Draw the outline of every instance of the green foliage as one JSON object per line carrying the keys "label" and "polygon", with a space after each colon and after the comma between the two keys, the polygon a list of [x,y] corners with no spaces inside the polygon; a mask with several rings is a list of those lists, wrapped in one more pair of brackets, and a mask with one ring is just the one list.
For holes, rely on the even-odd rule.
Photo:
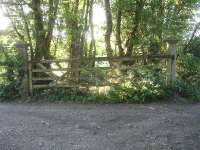
{"label": "green foliage", "polygon": [[41,90],[37,90],[34,92],[38,94],[34,95],[36,97],[44,98],[44,99],[46,98],[51,101],[67,101],[72,102],[72,101],[74,102],[79,101],[77,100],[86,94],[77,89],[65,88],[55,88],[53,89]]}
{"label": "green foliage", "polygon": [[0,67],[5,69],[4,70],[3,74],[1,71],[1,74],[5,75],[1,78],[0,93],[0,98],[3,99],[8,100],[10,99],[19,97],[25,93],[21,92],[23,91],[22,87],[22,83],[24,75],[24,63],[22,57],[17,54],[14,51],[8,50],[4,52],[1,57],[6,57],[6,58],[3,62],[3,66]]}
{"label": "green foliage", "polygon": [[190,53],[187,53],[181,56],[180,57],[178,64],[180,68],[179,68],[178,72],[181,78],[182,79],[187,82],[192,84],[196,84],[200,83],[200,60],[199,58],[194,56],[194,55]]}
{"label": "green foliage", "polygon": [[120,101],[118,99],[114,100],[113,99],[109,99],[106,95],[97,93],[87,92],[79,89],[65,88],[53,88],[55,89],[41,90],[37,90],[37,95],[34,95],[34,101],[40,99],[42,99],[42,101],[46,100],[49,102],[57,102],[78,103],[116,103]]}
{"label": "green foliage", "polygon": [[12,100],[21,96],[21,92],[22,88],[21,85],[21,81],[19,80],[14,80],[10,82],[7,84],[1,85],[0,88],[0,98],[3,100],[5,100],[14,101]]}
{"label": "green foliage", "polygon": [[[94,9],[91,13],[91,5],[97,6],[103,10],[105,7],[104,1],[100,0],[94,1],[94,5],[91,1],[83,0],[76,1],[74,0],[63,1],[53,0],[50,2],[46,0],[22,0],[0,0],[3,1],[2,6],[6,11],[7,16],[15,16],[10,18],[12,21],[13,29],[7,34],[12,35],[11,38],[15,37],[27,41],[31,45],[34,52],[43,53],[50,53],[50,55],[59,57],[60,58],[64,56],[70,56],[71,45],[73,45],[73,41],[78,44],[83,54],[88,56],[90,50],[91,42],[89,35],[91,31],[91,21],[94,25],[96,49],[96,54],[101,54],[105,49],[103,42],[106,29],[105,25],[99,24],[95,24],[96,19],[92,20],[90,18],[91,14],[101,13]],[[166,37],[175,35],[181,38],[184,36],[184,32],[188,30],[188,20],[191,19],[193,11],[198,7],[199,0],[164,0],[166,1],[154,0],[149,1],[141,0],[112,0],[111,4],[113,28],[112,31],[112,45],[116,44],[114,34],[116,31],[116,26],[118,11],[118,7],[121,11],[120,34],[122,38],[122,46],[125,50],[127,47],[127,42],[132,39],[134,44],[133,46],[134,52],[141,53],[147,52],[144,49],[149,47],[150,41],[152,38],[157,39],[160,45],[162,46]],[[45,35],[52,37],[46,40]],[[38,49],[37,44],[43,47]],[[47,48],[50,43],[50,50]],[[58,4],[58,10],[56,9]],[[48,42],[42,42],[43,40]],[[54,31],[56,32],[51,35]],[[37,6],[36,8],[32,6]],[[143,47],[142,49],[138,47]]]}
{"label": "green foliage", "polygon": [[200,85],[192,83],[189,83],[182,80],[178,80],[180,81],[177,81],[176,85],[176,89],[178,93],[182,96],[190,99],[194,101],[200,101]]}
{"label": "green foliage", "polygon": [[191,43],[186,50],[186,52],[192,55],[196,58],[200,58],[200,37],[197,37],[193,39]]}
{"label": "green foliage", "polygon": [[[69,102],[92,103],[143,103],[155,101],[159,99],[165,98],[171,96],[172,93],[170,88],[169,88],[165,85],[165,81],[162,74],[160,69],[159,68],[155,68],[151,66],[143,66],[139,67],[136,67],[125,73],[123,71],[121,77],[119,84],[113,84],[107,92],[102,93],[97,90],[101,87],[97,84],[96,89],[97,87],[96,91],[91,91],[86,89],[82,90],[78,89],[62,88],[45,90],[38,92],[40,91],[34,92],[40,94],[34,96],[38,96],[41,98],[42,95],[44,99],[47,99],[54,102],[56,101]],[[103,77],[106,75],[104,74],[101,76]],[[159,69],[159,73],[158,75],[158,71]]]}
{"label": "green foliage", "polygon": [[142,103],[147,102],[155,101],[155,100],[170,96],[171,94],[170,88],[167,87],[163,78],[160,73],[158,74],[157,75],[159,68],[153,68],[150,66],[143,66],[132,69],[128,74],[127,80],[125,79],[124,83],[120,85],[116,86],[115,85],[109,93],[109,97],[113,98],[114,99],[120,99],[124,102]]}
{"label": "green foliage", "polygon": [[[55,58],[94,58],[101,55],[112,57],[121,55],[126,56],[153,54],[158,54],[161,52],[166,52],[166,46],[165,42],[166,37],[175,36],[181,40],[190,27],[188,20],[192,19],[194,10],[198,7],[199,0],[170,0],[166,1],[154,0],[149,1],[141,0],[111,0],[107,1],[99,0],[66,0],[62,1],[54,0],[22,0],[0,0],[2,6],[11,20],[13,28],[8,30],[0,37],[0,41],[9,43],[16,39],[20,39],[29,43],[33,58],[37,60]],[[106,93],[94,92],[89,91],[83,92],[78,89],[51,89],[39,91],[38,94],[46,97],[53,101],[59,101],[104,102],[136,102],[138,103],[149,102],[163,97],[170,96],[171,92],[169,88],[165,86],[166,68],[165,64],[161,64],[158,60],[153,60],[149,61],[145,60],[144,64],[148,64],[147,66],[143,66],[143,62],[139,62],[140,67],[134,67],[128,71],[123,71],[119,70],[110,72],[102,69],[93,69],[95,62],[89,62],[81,64],[80,77],[80,82],[84,83],[87,87],[91,84],[98,88],[102,87],[108,83],[116,81],[117,85],[110,86],[111,90]],[[177,83],[177,90],[181,95],[191,97],[195,99],[199,99],[200,75],[200,38],[195,38],[185,52],[180,52],[178,63],[179,80]],[[15,53],[11,52],[0,58],[5,62],[5,66],[1,67],[0,71],[6,73],[6,78],[1,80],[2,84],[0,91],[0,97],[9,98],[10,96],[16,97],[22,95],[21,90],[22,81],[24,76],[24,65],[22,59]],[[105,23],[96,23],[95,14],[101,12],[101,10],[107,10],[105,19]],[[58,62],[61,67],[76,67],[73,63],[61,66]],[[105,66],[98,63],[96,66]],[[117,79],[113,77],[117,75]],[[91,32],[94,31],[94,36]],[[96,18],[102,20],[103,18]]]}
{"label": "green foliage", "polygon": [[200,101],[200,57],[199,52],[200,38],[197,38],[193,40],[185,52],[181,51],[179,52],[178,67],[178,77],[179,81],[177,83],[177,91],[183,96],[188,97],[196,101]]}

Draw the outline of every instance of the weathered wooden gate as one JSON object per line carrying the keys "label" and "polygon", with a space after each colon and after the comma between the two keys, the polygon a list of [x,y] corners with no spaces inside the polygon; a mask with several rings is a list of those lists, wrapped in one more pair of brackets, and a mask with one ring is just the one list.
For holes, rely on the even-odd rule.
{"label": "weathered wooden gate", "polygon": [[[167,54],[151,55],[141,55],[129,57],[114,57],[110,58],[106,57],[86,58],[73,58],[69,59],[49,60],[31,60],[30,57],[27,57],[27,76],[28,90],[30,95],[32,95],[34,89],[43,88],[67,87],[78,88],[82,87],[97,86],[103,86],[117,83],[117,76],[107,78],[107,75],[113,74],[113,70],[127,70],[131,68],[131,65],[123,65],[123,62],[130,62],[142,60],[153,59],[159,59],[163,60],[164,59],[168,61],[168,83],[171,84],[176,80],[176,40],[168,40],[168,47],[169,51]],[[72,68],[71,65],[73,63],[77,63],[76,67]],[[94,62],[91,64],[98,64],[94,66],[86,65],[91,63],[87,62]],[[110,61],[114,62],[111,67],[108,63]],[[103,75],[106,74],[106,76]]]}

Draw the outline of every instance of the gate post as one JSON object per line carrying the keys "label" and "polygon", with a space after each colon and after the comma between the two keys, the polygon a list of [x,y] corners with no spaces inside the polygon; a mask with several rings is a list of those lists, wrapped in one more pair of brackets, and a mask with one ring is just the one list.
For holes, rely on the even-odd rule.
{"label": "gate post", "polygon": [[24,78],[22,82],[23,86],[23,93],[25,97],[27,97],[29,92],[28,88],[29,89],[28,77],[29,79],[28,74],[28,43],[27,43],[24,41],[16,41],[15,46],[18,51],[20,56],[23,58],[24,70]]}
{"label": "gate post", "polygon": [[176,79],[176,55],[177,57],[176,50],[176,45],[178,41],[177,40],[173,38],[170,38],[165,41],[168,43],[168,53],[173,56],[172,57],[170,60],[168,68],[169,66],[168,74],[169,72],[168,79],[168,84],[172,86],[174,86]]}

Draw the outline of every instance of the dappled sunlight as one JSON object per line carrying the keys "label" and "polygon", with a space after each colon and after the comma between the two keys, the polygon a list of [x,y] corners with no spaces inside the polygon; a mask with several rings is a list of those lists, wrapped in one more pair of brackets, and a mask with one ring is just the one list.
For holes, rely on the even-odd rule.
{"label": "dappled sunlight", "polygon": [[[27,95],[32,96],[39,91],[40,94],[54,93],[56,97],[63,98],[76,99],[81,97],[85,101],[95,98],[100,99],[106,97],[108,101],[145,103],[171,95],[177,90],[181,93],[187,94],[194,91],[195,98],[199,91],[192,87],[198,87],[199,79],[199,63],[197,58],[199,58],[199,13],[199,1],[183,1],[178,0],[172,1],[159,1],[127,0],[123,1],[113,0],[98,1],[94,0],[72,0],[62,1],[54,0],[50,1],[44,0],[25,0],[21,1],[9,0],[5,0],[0,2],[1,9],[0,14],[0,46],[6,50],[1,52],[0,72],[4,75],[0,79],[7,84],[2,83],[3,96],[16,95],[16,96],[25,95],[20,92],[25,90]],[[191,80],[192,86],[186,86],[189,85],[188,78]],[[8,94],[12,92],[16,94]]]}
{"label": "dappled sunlight", "polygon": [[92,86],[88,89],[93,93],[104,94],[104,95],[108,94],[108,93],[111,89],[113,87],[107,86],[99,86],[101,87],[96,86]]}
{"label": "dappled sunlight", "polygon": [[0,30],[6,30],[9,26],[11,22],[10,21],[8,17],[5,17],[5,16],[0,8]]}

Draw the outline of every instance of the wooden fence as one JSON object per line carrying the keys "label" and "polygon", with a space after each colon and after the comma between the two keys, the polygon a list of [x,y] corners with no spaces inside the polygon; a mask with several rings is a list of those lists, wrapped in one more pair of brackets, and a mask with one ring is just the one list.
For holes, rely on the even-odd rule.
{"label": "wooden fence", "polygon": [[[143,55],[128,57],[114,57],[110,58],[106,57],[86,58],[56,59],[58,60],[31,60],[28,53],[24,51],[28,49],[26,49],[24,43],[17,44],[18,49],[21,50],[25,60],[26,60],[25,70],[26,74],[25,79],[25,87],[27,87],[27,93],[32,95],[34,89],[43,88],[66,87],[86,87],[94,85],[92,82],[89,82],[89,78],[95,82],[96,78],[92,78],[92,76],[98,76],[100,72],[110,72],[107,70],[113,71],[114,69],[121,70],[127,70],[134,67],[131,65],[123,65],[124,62],[130,62],[144,60],[156,59],[163,60],[163,59],[168,61],[168,83],[173,85],[173,84],[176,79],[176,40],[168,40],[168,54],[150,55]],[[108,65],[102,66],[88,66],[82,64],[88,64],[88,62],[91,62],[99,64],[107,62],[113,62],[112,66]],[[100,86],[107,85],[110,83],[104,83],[100,76],[99,82],[102,82],[102,84],[97,84]],[[76,63],[75,67],[71,67],[71,63]]]}
{"label": "wooden fence", "polygon": [[[134,61],[140,59],[140,60],[149,59],[166,59],[174,61],[174,55],[169,55],[165,54],[167,55],[158,55],[152,56],[152,55],[129,57],[115,57],[111,59],[109,58],[105,57],[100,57],[93,59],[89,59],[85,58],[81,59],[75,59],[53,60],[48,60],[30,61],[28,62],[29,78],[29,91],[31,95],[33,93],[33,89],[42,88],[63,87],[78,87],[83,86],[87,87],[90,86],[94,86],[97,84],[88,81],[91,79],[91,74],[94,78],[92,79],[97,80],[98,78],[98,73],[103,72],[107,72],[111,71],[115,69],[122,70],[127,70],[133,68],[133,66],[118,65],[125,61],[127,62]],[[54,68],[49,68],[45,66],[49,66],[54,63],[64,63],[68,66],[71,62],[78,61],[81,63],[79,64],[84,64],[84,62],[92,61],[97,62],[110,62],[108,61],[112,60],[113,63],[116,62],[116,65],[103,67],[102,66],[96,67],[89,67],[81,66],[77,68],[66,67]],[[171,71],[171,73],[170,80],[174,80],[174,76]],[[108,83],[100,84],[97,85],[101,86],[109,85],[109,83]],[[173,68],[174,63],[170,63],[170,68]],[[85,74],[81,72],[89,72],[85,75],[82,74]],[[57,74],[55,73],[62,73],[61,75]],[[86,82],[82,82],[84,81],[84,78]],[[101,82],[105,81],[103,80],[103,78]],[[32,67],[35,66],[34,68]]]}

